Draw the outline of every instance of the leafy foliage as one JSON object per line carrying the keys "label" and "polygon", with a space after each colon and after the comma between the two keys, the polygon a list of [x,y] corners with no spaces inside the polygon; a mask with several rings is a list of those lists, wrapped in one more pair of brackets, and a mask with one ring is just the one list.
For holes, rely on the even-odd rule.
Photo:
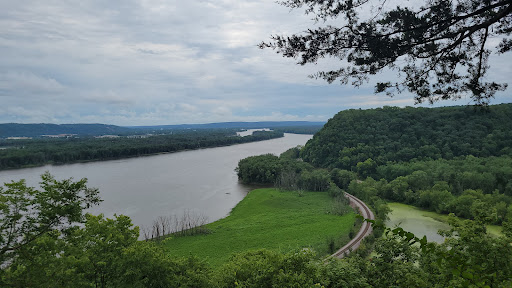
{"label": "leafy foliage", "polygon": [[[75,182],[70,180],[58,181],[48,174],[43,175],[40,191],[26,186],[23,181],[8,183],[0,191],[1,265],[0,286],[13,287],[323,287],[510,287],[512,283],[512,178],[510,119],[512,105],[491,106],[487,114],[462,108],[416,109],[383,108],[364,111],[346,110],[334,118],[303,148],[293,148],[278,157],[271,154],[247,158],[240,161],[237,171],[242,181],[276,184],[293,189],[325,190],[335,199],[347,191],[372,206],[380,224],[390,210],[383,199],[405,202],[443,213],[452,213],[472,220],[450,219],[451,230],[440,232],[447,238],[443,244],[432,243],[400,228],[388,229],[378,225],[374,231],[385,231],[386,237],[373,236],[354,253],[341,260],[319,261],[311,249],[284,253],[266,250],[248,251],[236,248],[245,243],[252,243],[251,249],[261,247],[264,241],[272,241],[267,247],[293,246],[297,238],[304,239],[297,231],[316,237],[333,227],[333,214],[343,214],[347,207],[345,202],[337,201],[331,209],[311,200],[327,197],[326,193],[305,193],[304,197],[269,189],[252,192],[246,197],[266,204],[262,206],[241,202],[233,211],[233,215],[245,214],[245,219],[231,220],[227,218],[209,225],[213,234],[193,236],[202,249],[211,244],[219,259],[239,250],[224,265],[212,271],[208,264],[193,257],[171,258],[179,248],[171,244],[186,240],[182,237],[162,241],[171,252],[153,242],[137,242],[139,232],[128,217],[120,215],[113,219],[83,214],[83,208],[99,203],[98,190],[87,188],[85,179]],[[487,223],[503,224],[503,236],[491,237],[485,232]],[[229,232],[220,245],[230,252],[212,244],[211,237],[221,236],[221,230]],[[256,226],[257,234],[246,233],[241,238],[239,234]],[[323,168],[316,168],[302,160],[300,156]],[[266,198],[254,197],[255,193],[268,194]],[[316,217],[303,221],[311,211]],[[287,240],[276,236],[284,231]],[[193,249],[185,248],[185,255]],[[272,224],[263,223],[271,218]]]}
{"label": "leafy foliage", "polygon": [[[311,251],[304,250],[286,254],[282,254],[266,250],[258,250],[235,254],[215,275],[215,282],[222,287],[238,286],[243,287],[507,287],[512,284],[512,239],[507,236],[493,237],[485,233],[485,228],[480,222],[468,220],[461,221],[454,217],[450,221],[452,229],[444,233],[448,240],[441,244],[428,242],[426,237],[420,238],[400,228],[386,229],[386,237],[375,240],[375,251],[367,258],[360,257],[357,253],[340,260],[331,258],[327,263],[317,261]],[[374,220],[374,225],[379,226]]]}
{"label": "leafy foliage", "polygon": [[138,242],[138,227],[133,227],[130,219],[125,216],[117,216],[113,219],[104,218],[103,215],[95,216],[87,214],[84,228],[76,227],[65,235],[55,230],[42,236],[25,246],[14,260],[2,268],[0,284],[10,287],[208,287],[210,271],[206,264],[193,257],[176,259],[172,259],[160,248],[152,242]]}
{"label": "leafy foliage", "polygon": [[[338,25],[329,25],[308,30],[304,33],[287,36],[274,35],[271,42],[260,44],[260,48],[272,48],[285,57],[299,58],[298,64],[316,63],[320,59],[328,57],[341,60],[342,69],[319,72],[311,77],[321,78],[331,83],[338,79],[343,84],[361,85],[368,80],[370,76],[389,69],[397,71],[400,81],[376,83],[375,92],[385,92],[389,95],[407,90],[415,94],[416,102],[456,99],[468,93],[476,104],[487,104],[497,91],[504,91],[508,85],[484,81],[489,67],[488,58],[492,51],[503,53],[510,51],[512,42],[508,37],[512,31],[512,3],[507,0],[490,0],[424,1],[422,5],[398,6],[392,9],[387,9],[386,1],[379,1],[374,10],[371,1],[363,0],[356,1],[284,0],[281,4],[294,9],[306,6],[306,13],[314,14],[316,20],[336,19]],[[489,47],[490,40],[499,37],[505,37],[499,45]]]}
{"label": "leafy foliage", "polygon": [[246,183],[274,184],[279,188],[288,190],[326,191],[330,188],[331,178],[330,174],[325,170],[319,169],[315,169],[309,164],[299,160],[289,158],[290,150],[283,153],[281,157],[270,154],[255,156],[251,156],[244,159],[240,160],[236,169],[239,179]]}
{"label": "leafy foliage", "polygon": [[[477,110],[467,107],[417,108],[408,107],[404,108],[391,107],[363,110],[348,110],[339,112],[307,143],[301,153],[301,157],[306,161],[316,166],[337,168],[358,171],[358,163],[372,160],[378,165],[385,164],[389,161],[406,162],[413,159],[424,160],[444,158],[449,159],[459,156],[471,155],[481,157],[511,155],[512,139],[512,131],[508,123],[512,123],[512,104],[491,105],[488,110]],[[372,174],[373,170],[364,169],[359,172],[364,177]]]}
{"label": "leafy foliage", "polygon": [[122,215],[110,219],[100,215],[83,214],[83,210],[99,202],[97,189],[87,188],[85,179],[75,182],[70,179],[59,181],[54,179],[49,173],[42,174],[41,191],[26,186],[24,181],[6,183],[4,188],[0,189],[0,201],[1,255],[0,286],[5,287],[208,287],[209,270],[206,264],[194,258],[172,259],[152,242],[138,242],[139,228],[133,226],[130,218]]}
{"label": "leafy foliage", "polygon": [[283,254],[267,250],[257,250],[241,253],[233,256],[228,263],[223,266],[217,274],[218,278],[216,281],[220,287],[314,287],[319,280],[319,266],[311,264],[312,252],[308,250],[304,250],[295,253]]}
{"label": "leafy foliage", "polygon": [[2,123],[0,126],[0,138],[15,137],[40,137],[44,135],[72,134],[82,136],[91,135],[120,134],[127,133],[125,134],[132,133],[136,130],[130,128],[103,124],[46,124],[42,123],[36,124],[6,123]]}
{"label": "leafy foliage", "polygon": [[[369,204],[374,203],[376,199],[384,199],[401,202],[414,205],[422,208],[440,213],[453,213],[458,216],[468,219],[477,219],[477,217],[485,217],[487,222],[494,224],[501,224],[507,217],[510,213],[510,209],[512,202],[512,197],[501,193],[496,189],[492,193],[486,194],[480,190],[466,189],[457,194],[458,186],[456,181],[452,186],[444,181],[436,181],[428,176],[426,185],[420,188],[414,185],[415,178],[412,174],[405,176],[400,176],[389,182],[384,179],[377,181],[372,178],[368,178],[363,181],[352,181],[348,187],[347,192],[356,196]],[[379,207],[372,204],[378,215]],[[435,169],[436,165],[431,167]]]}
{"label": "leafy foliage", "polygon": [[348,235],[354,226],[355,214],[347,202],[334,201],[325,193],[304,191],[301,198],[293,191],[281,191],[271,188],[253,190],[237,205],[227,217],[204,226],[212,233],[202,235],[188,236],[184,237],[171,235],[161,242],[171,256],[183,257],[191,254],[207,260],[215,269],[226,263],[232,254],[250,250],[263,248],[285,253],[306,247],[314,249],[317,255],[322,256],[330,255],[331,238],[335,249],[341,247],[349,241]]}
{"label": "leafy foliage", "polygon": [[[20,247],[2,265],[0,272],[0,286],[5,287],[321,287],[509,287],[512,283],[512,213],[508,213],[503,223],[503,237],[491,237],[486,233],[484,224],[489,221],[487,207],[476,206],[473,210],[475,220],[462,221],[452,216],[450,230],[442,232],[447,240],[441,244],[427,242],[426,238],[419,239],[415,235],[400,228],[386,229],[386,237],[375,240],[375,252],[367,258],[355,253],[341,260],[331,259],[326,263],[317,259],[312,250],[306,249],[285,254],[267,250],[246,251],[235,254],[222,266],[212,272],[205,262],[193,257],[183,258],[173,258],[154,242],[137,241],[139,232],[128,217],[120,215],[111,220],[102,216],[85,215],[83,226],[72,225],[63,230],[55,226]],[[80,182],[55,181],[50,175],[46,175],[47,189],[71,191]],[[365,193],[378,190],[379,186],[386,185],[385,180],[378,181],[368,178],[364,182],[351,181],[348,187],[361,184]],[[19,190],[36,190],[20,183],[12,183]],[[371,198],[375,207],[379,207],[379,196],[362,194]],[[244,225],[257,222],[261,215],[250,213],[255,221],[245,221]],[[283,204],[282,199],[273,199],[273,204],[288,206],[292,203]],[[21,202],[18,207],[26,207],[27,202]],[[8,197],[9,193],[2,193],[2,197]],[[254,204],[246,207],[254,209]],[[22,217],[22,222],[30,218]]]}
{"label": "leafy foliage", "polygon": [[92,161],[124,158],[159,153],[165,153],[204,148],[230,145],[271,139],[284,136],[282,132],[270,131],[260,131],[249,136],[241,137],[234,136],[237,129],[227,130],[221,130],[177,131],[169,135],[156,135],[144,138],[130,138],[126,137],[101,139],[89,138],[49,139],[17,140],[0,140],[0,145],[7,149],[0,149],[0,169],[15,168],[40,165],[51,163],[68,163],[82,161]]}
{"label": "leafy foliage", "polygon": [[278,157],[272,154],[266,154],[264,155],[247,157],[239,161],[239,163],[236,169],[239,179],[246,183],[259,183],[266,184],[273,183],[276,181],[278,172],[280,172],[281,169]]}
{"label": "leafy foliage", "polygon": [[84,221],[83,210],[99,203],[98,190],[87,187],[85,178],[75,182],[70,179],[59,181],[46,172],[41,177],[41,190],[37,190],[31,187],[27,187],[24,180],[9,183],[5,183],[5,188],[0,186],[0,263],[4,265],[10,262],[28,245],[42,236],[53,231],[64,232],[75,224]]}

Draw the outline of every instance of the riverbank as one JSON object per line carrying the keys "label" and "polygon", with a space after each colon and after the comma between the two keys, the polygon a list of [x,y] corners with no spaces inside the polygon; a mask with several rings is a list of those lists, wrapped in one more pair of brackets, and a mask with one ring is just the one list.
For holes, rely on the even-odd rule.
{"label": "riverbank", "polygon": [[98,188],[103,202],[98,206],[93,207],[87,211],[95,215],[102,213],[110,219],[115,214],[122,214],[130,217],[135,225],[141,227],[151,227],[154,220],[161,216],[182,215],[187,210],[207,217],[210,222],[226,217],[230,212],[253,188],[238,182],[238,177],[234,170],[241,159],[251,156],[270,153],[279,155],[289,149],[306,143],[312,136],[309,135],[285,134],[285,137],[270,140],[213,148],[110,161],[103,161],[55,166],[48,166],[0,172],[0,184],[13,180],[26,179],[27,185],[39,187],[40,175],[48,171],[58,179],[67,179],[71,177],[75,179],[87,178],[89,186]]}
{"label": "riverbank", "polygon": [[35,168],[47,166],[61,166],[75,164],[81,164],[98,162],[102,162],[120,160],[153,156],[172,154],[176,153],[193,151],[225,147],[244,144],[283,138],[281,137],[267,139],[257,140],[249,142],[237,143],[228,144],[212,146],[208,146],[190,149],[185,149],[166,152],[158,152],[142,154],[124,156],[107,158],[86,160],[79,160],[67,162],[53,162],[51,161],[40,164],[26,164],[28,165],[12,168],[0,168],[0,172],[4,171],[8,171],[24,169],[29,168]]}
{"label": "riverbank", "polygon": [[333,200],[324,192],[304,192],[302,197],[296,192],[282,192],[272,188],[252,190],[232,211],[231,214],[227,217],[206,225],[210,233],[205,235],[185,236],[173,236],[161,242],[172,257],[178,257],[192,255],[205,259],[213,268],[218,267],[227,261],[231,254],[249,250],[264,248],[281,252],[286,252],[307,247],[314,249],[321,257],[330,254],[330,244],[339,247],[349,241],[348,235],[355,222],[355,213],[338,216],[333,214]]}
{"label": "riverbank", "polygon": [[271,131],[243,137],[232,135],[225,131],[218,132],[205,131],[201,133],[192,131],[184,134],[168,135],[157,135],[145,138],[129,138],[125,137],[113,138],[100,138],[44,139],[32,139],[20,142],[12,142],[13,148],[0,150],[0,170],[7,170],[37,167],[48,165],[58,165],[127,159],[135,157],[148,156],[211,148],[222,147],[281,138],[284,137],[284,133]]}

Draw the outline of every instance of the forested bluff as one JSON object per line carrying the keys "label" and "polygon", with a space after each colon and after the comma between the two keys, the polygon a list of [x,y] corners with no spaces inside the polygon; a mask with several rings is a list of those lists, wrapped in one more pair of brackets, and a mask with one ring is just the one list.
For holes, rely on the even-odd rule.
{"label": "forested bluff", "polygon": [[[512,217],[510,205],[512,199],[512,104],[491,105],[486,109],[462,106],[437,108],[387,107],[365,110],[346,110],[337,114],[301,149],[290,150],[280,157],[269,155],[255,156],[241,160],[237,169],[240,180],[249,183],[273,183],[305,189],[323,191],[341,189],[371,203],[376,198],[406,203],[441,213],[454,213],[458,216],[473,219],[482,211],[488,211],[489,222],[501,224],[507,216]],[[296,158],[302,161],[289,161]]]}
{"label": "forested bluff", "polygon": [[[83,217],[81,208],[95,204],[97,194],[85,188],[84,183],[59,182],[46,175],[46,196],[20,203],[36,210],[45,208],[42,219],[34,219],[25,228],[35,227],[30,236],[39,236],[14,247],[2,231],[0,256],[2,260],[1,285],[11,287],[177,287],[510,287],[512,283],[512,116],[512,104],[491,105],[486,109],[470,107],[416,108],[387,107],[365,110],[346,110],[335,115],[305,146],[291,149],[279,156],[270,155],[254,156],[241,160],[236,170],[242,182],[272,184],[281,189],[327,191],[333,198],[340,197],[345,190],[368,203],[382,221],[389,211],[385,201],[403,202],[441,213],[450,213],[451,230],[440,232],[447,238],[443,244],[430,243],[400,229],[385,228],[377,222],[375,232],[356,252],[345,258],[326,261],[315,256],[313,251],[307,249],[286,253],[264,250],[236,253],[224,266],[213,269],[202,260],[193,257],[176,259],[168,257],[154,241],[136,241],[138,232],[123,215],[111,220],[94,216]],[[24,195],[30,200],[32,190],[18,183],[3,189],[3,213]],[[44,225],[56,215],[60,222],[63,212],[66,219],[83,220],[85,225],[64,230]],[[73,209],[51,209],[39,203],[64,203],[44,201],[60,195],[67,197],[74,204]],[[502,236],[490,236],[485,226],[492,223],[502,225]],[[18,235],[17,241],[24,240],[24,235]],[[66,193],[49,193],[61,190]]]}
{"label": "forested bluff", "polygon": [[[378,261],[390,261],[388,269],[401,269],[408,266],[414,272],[414,276],[403,271],[397,273],[404,277],[390,276],[393,281],[366,280],[371,286],[382,287],[396,286],[401,287],[507,287],[512,284],[512,238],[512,104],[500,104],[485,108],[468,106],[435,108],[387,107],[366,110],[354,109],[339,112],[302,148],[291,149],[279,157],[272,155],[252,156],[240,161],[237,170],[240,179],[247,183],[271,183],[284,189],[328,191],[331,196],[338,197],[344,192],[352,194],[369,204],[381,221],[386,219],[389,208],[385,205],[386,201],[402,202],[428,210],[452,215],[451,230],[442,233],[449,238],[442,244],[428,243],[400,230],[385,230],[389,237],[402,240],[400,248],[395,247],[395,243],[379,239],[369,238],[366,246],[356,254],[367,256],[365,250],[382,248],[399,249],[393,252],[378,251],[378,256],[356,260],[342,260],[361,262],[376,268]],[[495,239],[486,234],[486,224],[502,225],[504,235]],[[412,252],[404,248],[413,242],[422,243],[420,252]],[[421,263],[417,268],[409,261]],[[375,238],[383,231],[378,229]],[[364,278],[372,274],[365,272]],[[427,262],[436,260],[437,264]],[[365,287],[356,285],[346,287]]]}

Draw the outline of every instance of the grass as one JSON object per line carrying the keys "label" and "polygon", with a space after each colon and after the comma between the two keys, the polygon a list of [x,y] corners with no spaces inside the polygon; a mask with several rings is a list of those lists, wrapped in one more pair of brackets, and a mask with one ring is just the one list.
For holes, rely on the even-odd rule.
{"label": "grass", "polygon": [[355,222],[355,214],[351,213],[341,216],[330,214],[333,201],[325,192],[305,192],[301,198],[297,192],[283,192],[273,188],[253,190],[234,208],[229,216],[207,225],[211,234],[179,237],[173,235],[162,242],[171,255],[177,257],[193,255],[207,260],[213,267],[217,267],[226,262],[233,253],[263,248],[285,252],[306,247],[313,248],[320,254],[328,254],[329,242],[335,241],[337,246],[341,247],[342,242],[348,242],[348,235]]}
{"label": "grass", "polygon": [[[401,222],[406,226],[410,227],[411,232],[417,234],[417,232],[411,230],[418,229],[433,230],[431,231],[427,231],[427,238],[441,239],[441,237],[432,235],[434,233],[439,229],[449,229],[448,222],[449,215],[441,214],[435,212],[423,210],[419,208],[410,205],[399,203],[388,203],[389,208],[392,210],[390,217],[389,225],[390,227]],[[501,226],[493,225],[488,225],[487,230],[490,235],[501,236]],[[402,227],[407,230],[407,227]]]}

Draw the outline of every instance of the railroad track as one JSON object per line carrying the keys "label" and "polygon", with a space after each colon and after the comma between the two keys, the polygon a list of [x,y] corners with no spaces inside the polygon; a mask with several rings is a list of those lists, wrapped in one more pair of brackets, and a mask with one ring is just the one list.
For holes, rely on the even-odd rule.
{"label": "railroad track", "polygon": [[[365,221],[364,221],[361,227],[356,236],[352,240],[329,257],[343,258],[344,256],[349,254],[352,251],[358,248],[362,240],[371,233],[372,229],[371,224]],[[374,220],[375,218],[372,212],[365,203],[356,197],[350,194],[345,193],[345,197],[349,199],[351,206],[358,209],[360,215],[366,219]]]}

